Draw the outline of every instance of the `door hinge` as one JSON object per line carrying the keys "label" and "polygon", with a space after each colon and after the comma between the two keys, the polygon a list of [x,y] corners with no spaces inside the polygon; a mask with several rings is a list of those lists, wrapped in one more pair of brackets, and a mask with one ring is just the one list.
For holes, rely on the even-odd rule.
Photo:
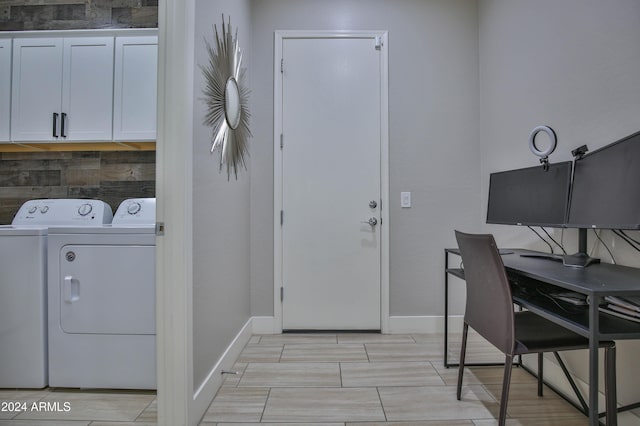
{"label": "door hinge", "polygon": [[376,36],[375,39],[375,49],[380,51],[383,45],[382,37],[378,36]]}
{"label": "door hinge", "polygon": [[282,151],[283,147],[283,135],[281,132],[280,137],[280,148]]}
{"label": "door hinge", "polygon": [[158,236],[164,236],[165,226],[164,222],[157,222],[155,226],[155,235]]}
{"label": "door hinge", "polygon": [[280,223],[282,227],[283,223],[284,213],[282,209],[280,212]]}
{"label": "door hinge", "polygon": [[284,288],[282,285],[280,288],[280,301],[283,302],[284,296]]}
{"label": "door hinge", "polygon": [[281,59],[280,66],[281,64],[280,69],[281,73],[283,73],[284,65],[284,61],[282,57]]}

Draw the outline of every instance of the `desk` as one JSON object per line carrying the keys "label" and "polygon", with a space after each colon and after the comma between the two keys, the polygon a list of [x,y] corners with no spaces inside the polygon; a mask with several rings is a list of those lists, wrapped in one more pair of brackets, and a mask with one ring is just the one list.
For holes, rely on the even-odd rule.
{"label": "desk", "polygon": [[[592,265],[586,268],[577,268],[565,267],[560,261],[542,258],[522,257],[521,254],[536,253],[529,250],[515,249],[513,253],[501,256],[511,282],[522,284],[514,288],[513,294],[515,303],[589,339],[589,399],[588,413],[590,426],[598,425],[598,344],[600,340],[640,339],[640,324],[599,312],[598,307],[605,296],[621,296],[640,295],[640,269],[603,263]],[[553,304],[547,299],[525,290],[536,285],[549,285],[587,295],[591,299],[588,307],[576,308],[568,312]],[[448,275],[452,274],[464,279],[463,270],[448,268],[448,254],[459,254],[459,249],[445,249],[445,286],[448,287]],[[448,304],[448,288],[445,289],[445,366],[447,363],[446,352]],[[616,426],[617,420],[614,414],[608,425]],[[612,390],[612,398],[615,398],[615,390]]]}

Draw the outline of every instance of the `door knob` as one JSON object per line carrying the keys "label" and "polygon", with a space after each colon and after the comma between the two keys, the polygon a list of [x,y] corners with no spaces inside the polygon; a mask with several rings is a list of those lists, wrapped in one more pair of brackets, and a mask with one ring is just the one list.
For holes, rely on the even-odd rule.
{"label": "door knob", "polygon": [[364,221],[360,223],[368,224],[373,227],[377,225],[378,222],[376,218],[374,217],[371,218],[367,220],[369,221]]}

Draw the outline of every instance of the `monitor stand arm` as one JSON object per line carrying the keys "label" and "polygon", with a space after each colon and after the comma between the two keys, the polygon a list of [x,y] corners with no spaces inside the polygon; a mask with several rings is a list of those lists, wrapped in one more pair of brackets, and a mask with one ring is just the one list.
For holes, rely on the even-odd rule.
{"label": "monitor stand arm", "polygon": [[587,253],[587,228],[578,228],[578,252],[574,254],[570,255],[563,255],[563,264],[567,266],[580,268],[589,266],[591,264],[600,263],[600,259],[590,257]]}

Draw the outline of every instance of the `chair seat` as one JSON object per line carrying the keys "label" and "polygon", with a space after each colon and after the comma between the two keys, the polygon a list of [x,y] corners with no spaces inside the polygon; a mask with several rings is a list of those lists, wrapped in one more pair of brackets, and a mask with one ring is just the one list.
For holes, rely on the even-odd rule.
{"label": "chair seat", "polygon": [[[528,311],[515,312],[515,328],[516,332],[515,341],[515,349],[513,355],[543,352],[555,352],[567,350],[582,349],[587,349],[589,346],[589,339],[554,323],[538,315]],[[599,341],[600,347],[614,346],[614,342],[609,341]]]}

